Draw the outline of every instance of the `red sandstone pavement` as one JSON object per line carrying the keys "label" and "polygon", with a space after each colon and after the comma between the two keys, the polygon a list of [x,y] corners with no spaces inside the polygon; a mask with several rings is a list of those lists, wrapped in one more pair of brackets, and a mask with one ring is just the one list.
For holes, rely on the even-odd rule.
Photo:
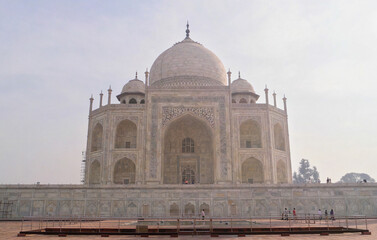
{"label": "red sandstone pavement", "polygon": [[[377,218],[372,220],[368,220],[368,228],[372,233],[372,235],[362,235],[358,233],[335,234],[327,236],[313,235],[294,235],[283,237],[279,235],[256,235],[245,237],[238,237],[241,239],[251,239],[255,240],[274,239],[308,239],[312,240],[321,239],[340,239],[344,240],[351,239],[377,239]],[[42,239],[40,240],[49,239],[61,239],[63,238],[57,236],[41,235],[28,235],[25,237],[16,237],[21,228],[21,222],[0,222],[0,240],[17,239]],[[71,235],[63,239],[107,239],[100,236],[86,235],[88,236],[79,236]],[[212,239],[208,236],[181,236],[177,239],[187,240],[200,239]],[[125,240],[128,239],[141,239],[137,236],[109,236],[109,239]],[[148,238],[155,239],[175,239],[170,237],[152,236]],[[217,239],[237,239],[237,236],[221,236]]]}

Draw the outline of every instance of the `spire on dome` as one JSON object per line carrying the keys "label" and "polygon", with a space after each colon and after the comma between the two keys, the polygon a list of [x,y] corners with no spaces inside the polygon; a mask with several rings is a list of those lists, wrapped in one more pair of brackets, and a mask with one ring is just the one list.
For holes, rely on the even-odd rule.
{"label": "spire on dome", "polygon": [[136,70],[135,79],[138,79],[138,74]]}
{"label": "spire on dome", "polygon": [[240,71],[238,73],[238,78],[240,79],[241,78]]}
{"label": "spire on dome", "polygon": [[189,38],[189,34],[190,32],[189,27],[189,23],[187,20],[187,23],[186,28],[187,26],[186,33],[186,39]]}

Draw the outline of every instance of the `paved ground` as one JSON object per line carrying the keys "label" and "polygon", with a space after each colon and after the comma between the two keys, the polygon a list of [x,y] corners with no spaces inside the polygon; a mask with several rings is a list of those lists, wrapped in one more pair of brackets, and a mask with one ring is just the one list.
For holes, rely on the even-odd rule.
{"label": "paved ground", "polygon": [[[368,220],[368,228],[373,234],[369,236],[367,235],[361,235],[357,233],[337,234],[332,235],[328,236],[310,235],[293,235],[286,237],[282,237],[279,235],[256,235],[248,237],[243,237],[240,239],[266,240],[275,239],[306,239],[310,240],[323,239],[340,239],[344,240],[351,239],[358,239],[362,240],[367,239],[377,239],[377,219],[372,220]],[[11,239],[38,239],[42,240],[47,239],[63,239],[57,236],[37,235],[29,235],[25,237],[21,238],[17,238],[17,234],[21,228],[21,222],[0,222],[0,239],[4,240]],[[67,237],[69,239],[104,239],[100,236],[76,236],[72,235]],[[188,239],[192,240],[195,239],[210,239],[210,236],[183,236],[178,238],[183,240]],[[130,236],[110,236],[109,239],[125,240],[128,239],[140,239],[140,237]],[[237,236],[221,236],[217,239],[237,239]],[[151,236],[148,238],[157,239],[173,239],[169,237]],[[315,224],[319,226],[319,223]]]}

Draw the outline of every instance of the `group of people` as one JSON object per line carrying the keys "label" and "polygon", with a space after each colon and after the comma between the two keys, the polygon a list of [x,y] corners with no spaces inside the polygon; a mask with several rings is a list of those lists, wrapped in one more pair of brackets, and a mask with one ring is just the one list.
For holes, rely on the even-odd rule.
{"label": "group of people", "polygon": [[[287,220],[288,222],[288,218],[290,213],[287,208],[285,208],[282,214],[282,216],[281,220]],[[330,218],[331,220],[335,220],[335,213],[333,209],[331,209],[330,212]],[[295,220],[297,219],[297,215],[296,210],[297,209],[293,208],[292,213],[293,220]],[[318,211],[318,219],[321,220],[322,220],[322,212],[320,208]],[[328,213],[327,208],[324,213],[326,221],[328,218]]]}
{"label": "group of people", "polygon": [[[330,218],[331,220],[335,220],[334,211],[332,208],[330,211]],[[320,208],[318,211],[318,216],[319,220],[322,220],[322,212]],[[328,218],[328,213],[327,208],[324,213],[326,221]]]}

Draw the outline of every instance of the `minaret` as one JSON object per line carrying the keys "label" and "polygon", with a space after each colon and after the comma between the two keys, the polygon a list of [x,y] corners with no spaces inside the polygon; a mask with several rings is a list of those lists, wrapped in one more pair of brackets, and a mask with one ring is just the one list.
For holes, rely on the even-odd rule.
{"label": "minaret", "polygon": [[148,69],[147,67],[145,74],[145,85],[148,86],[148,78],[149,74]]}
{"label": "minaret", "polygon": [[274,105],[274,107],[277,107],[276,96],[275,90],[273,93]]}
{"label": "minaret", "polygon": [[90,109],[89,113],[90,113],[92,112],[93,102],[94,99],[92,94],[89,100],[90,100],[90,107],[89,111]]}
{"label": "minaret", "polygon": [[112,104],[111,103],[111,93],[112,91],[111,86],[110,84],[108,91],[108,105]]}
{"label": "minaret", "polygon": [[264,90],[265,92],[266,103],[268,106],[269,102],[268,95],[268,90],[270,90],[266,87],[268,86],[266,85]]}
{"label": "minaret", "polygon": [[100,98],[100,103],[99,107],[102,107],[103,98],[103,94],[101,89]]}
{"label": "minaret", "polygon": [[231,84],[231,77],[232,71],[231,73],[230,68],[227,73],[228,77],[228,84],[229,88]]}
{"label": "minaret", "polygon": [[287,106],[286,102],[287,98],[285,97],[285,93],[283,99],[284,106],[284,110],[287,115]]}

